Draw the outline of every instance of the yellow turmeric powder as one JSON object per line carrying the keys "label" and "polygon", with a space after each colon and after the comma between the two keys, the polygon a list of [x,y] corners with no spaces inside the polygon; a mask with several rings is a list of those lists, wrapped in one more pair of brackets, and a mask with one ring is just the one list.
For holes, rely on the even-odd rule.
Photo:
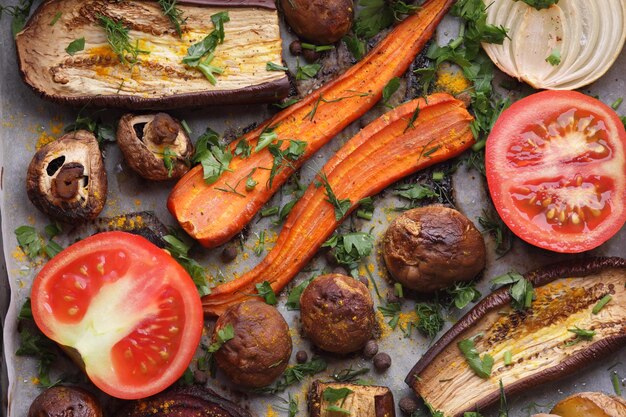
{"label": "yellow turmeric powder", "polygon": [[457,95],[471,87],[469,80],[465,77],[461,70],[453,67],[447,64],[443,64],[438,70],[435,85],[436,90],[447,92],[453,95]]}

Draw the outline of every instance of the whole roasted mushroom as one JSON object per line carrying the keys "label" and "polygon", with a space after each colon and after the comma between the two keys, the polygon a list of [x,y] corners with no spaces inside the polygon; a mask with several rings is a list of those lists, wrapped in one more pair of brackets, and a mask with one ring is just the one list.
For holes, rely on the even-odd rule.
{"label": "whole roasted mushroom", "polygon": [[189,159],[194,151],[193,145],[180,122],[165,113],[140,115],[126,114],[120,119],[117,132],[117,141],[129,166],[141,176],[149,180],[162,181],[180,178],[189,171]]}
{"label": "whole roasted mushroom", "polygon": [[392,222],[384,236],[383,245],[383,255],[387,268],[394,279],[405,287],[425,293],[432,292],[448,287],[458,281],[470,281],[485,267],[486,253],[484,241],[481,234],[469,219],[456,210],[442,206],[429,206],[409,210]]}
{"label": "whole roasted mushroom", "polygon": [[56,386],[48,389],[35,398],[29,409],[28,417],[103,417],[103,412],[98,400],[92,394],[85,390],[73,387]]}
{"label": "whole roasted mushroom", "polygon": [[91,132],[80,130],[63,136],[57,140],[41,148],[34,156],[29,166],[27,174],[27,194],[32,203],[40,210],[53,218],[70,223],[88,220],[97,217],[103,209],[107,195],[107,181],[105,168],[96,138]]}
{"label": "whole roasted mushroom", "polygon": [[373,306],[373,301],[366,286],[358,280],[341,274],[329,274],[315,278],[303,292],[300,299],[302,327],[303,332],[317,347],[328,352],[346,354],[362,349],[372,337],[375,321]]}

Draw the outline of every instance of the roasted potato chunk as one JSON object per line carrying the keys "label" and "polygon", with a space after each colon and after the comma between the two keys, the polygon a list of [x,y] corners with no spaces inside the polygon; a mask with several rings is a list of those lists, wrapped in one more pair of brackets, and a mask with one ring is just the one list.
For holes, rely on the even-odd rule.
{"label": "roasted potato chunk", "polygon": [[281,0],[281,6],[286,20],[295,33],[303,39],[318,45],[330,44],[339,41],[350,29],[353,21],[354,11],[353,0]]}

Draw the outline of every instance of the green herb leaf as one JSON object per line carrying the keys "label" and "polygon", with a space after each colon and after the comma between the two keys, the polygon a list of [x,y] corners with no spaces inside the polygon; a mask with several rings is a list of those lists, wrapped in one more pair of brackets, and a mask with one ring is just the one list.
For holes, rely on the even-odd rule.
{"label": "green herb leaf", "polygon": [[49,24],[50,26],[54,26],[62,16],[62,12],[60,11],[58,11],[53,18]]}
{"label": "green herb leaf", "polygon": [[502,380],[499,381],[500,391],[500,404],[498,417],[508,417],[509,415],[509,410],[504,388]]}
{"label": "green herb leaf", "polygon": [[289,69],[288,67],[274,63],[275,62],[267,62],[266,65],[266,70],[269,71],[288,71]]}
{"label": "green herb leaf", "polygon": [[215,14],[211,16],[211,21],[213,22],[215,29],[200,41],[190,46],[187,51],[187,55],[183,58],[182,62],[191,67],[196,68],[201,71],[206,78],[214,85],[216,84],[215,73],[219,74],[223,73],[223,69],[209,65],[213,59],[216,47],[224,41],[224,23],[229,22],[230,20],[227,10]]}
{"label": "green herb leaf", "polygon": [[335,403],[346,399],[348,395],[352,394],[354,391],[350,389],[345,387],[336,389],[331,387],[326,387],[322,394],[323,400],[331,403]]}
{"label": "green herb leaf", "polygon": [[447,293],[453,296],[453,303],[457,309],[461,309],[465,308],[470,302],[476,302],[481,297],[481,293],[475,288],[475,283],[467,282],[460,282],[451,287],[446,290]]}
{"label": "green herb leaf", "polygon": [[383,105],[389,107],[388,102],[393,94],[397,91],[400,86],[400,79],[397,77],[393,77],[383,89],[382,98]]}
{"label": "green herb leaf", "polygon": [[149,51],[140,50],[138,46],[138,39],[132,46],[129,35],[129,29],[120,22],[103,15],[98,15],[98,21],[101,27],[105,29],[108,44],[123,64],[136,64],[139,54],[149,54]]}
{"label": "green herb leaf", "polygon": [[350,413],[350,411],[343,408],[339,406],[335,405],[332,405],[327,408],[326,407],[326,411],[344,414],[349,415]]}
{"label": "green herb leaf", "polygon": [[164,166],[168,171],[168,177],[171,178],[172,176],[174,166],[174,162],[177,157],[177,154],[170,149],[169,147],[165,147],[163,154],[163,162]]}
{"label": "green herb leaf", "polygon": [[204,174],[204,178],[207,184],[211,184],[217,181],[223,172],[227,171],[233,156],[232,152],[228,148],[220,143],[219,135],[211,129],[207,128],[204,134],[199,137],[196,145],[196,149],[191,162],[202,164]]}
{"label": "green herb leaf", "polygon": [[418,319],[416,327],[422,334],[432,339],[434,339],[443,327],[445,322],[440,312],[441,306],[436,303],[417,303],[415,308]]}
{"label": "green herb leaf", "polygon": [[325,189],[327,198],[326,201],[330,203],[334,207],[336,220],[339,221],[345,217],[348,211],[351,207],[351,201],[348,199],[338,199],[334,193],[332,189],[325,173],[318,174]]}
{"label": "green herb leaf", "polygon": [[559,49],[555,48],[551,53],[546,59],[546,60],[550,65],[555,66],[559,65],[561,61],[561,54]]}
{"label": "green herb leaf", "polygon": [[611,378],[614,391],[617,396],[621,396],[622,392],[620,384],[620,380],[619,376],[616,371],[612,371],[611,374]]}
{"label": "green herb leaf", "polygon": [[279,103],[275,103],[272,105],[280,109],[284,109],[300,101],[300,99],[293,97],[288,99],[283,102]]}
{"label": "green herb leaf", "polygon": [[260,296],[264,299],[267,304],[272,305],[277,305],[277,298],[269,282],[265,281],[255,286]]}
{"label": "green herb leaf", "polygon": [[464,417],[484,417],[478,412],[465,412],[463,416]]}
{"label": "green herb leaf", "polygon": [[609,294],[607,294],[597,302],[597,304],[593,307],[592,312],[592,314],[596,315],[612,300],[612,296]]}
{"label": "green herb leaf", "polygon": [[[558,0],[522,0],[522,1],[530,6],[536,8],[534,9],[540,10],[548,8],[558,3],[560,1]],[[518,0],[513,0],[516,1],[520,1]]]}
{"label": "green herb leaf", "polygon": [[217,330],[217,334],[216,341],[208,347],[208,353],[214,353],[216,352],[227,342],[235,337],[233,325],[229,323],[221,329]]}
{"label": "green herb leaf", "polygon": [[358,263],[364,258],[370,255],[373,249],[374,243],[374,238],[371,234],[362,232],[353,232],[345,234],[335,234],[324,243],[321,247],[326,247],[333,248],[335,257],[338,264],[346,266],[354,277],[358,276]]}
{"label": "green herb leaf", "polygon": [[352,382],[358,377],[362,375],[366,374],[371,370],[368,368],[362,368],[354,370],[352,367],[336,372],[334,372],[331,376],[335,381],[340,382]]}
{"label": "green herb leaf", "polygon": [[270,144],[279,137],[275,131],[274,133],[275,126],[271,127],[266,127],[260,135],[256,146],[254,152],[258,152],[263,149],[270,145]]}
{"label": "green herb leaf", "polygon": [[464,339],[457,343],[458,346],[471,369],[480,377],[487,380],[490,377],[492,368],[494,363],[493,357],[485,353],[481,359],[472,339]]}
{"label": "green herb leaf", "polygon": [[188,272],[197,288],[200,296],[202,296],[210,294],[207,278],[207,270],[195,260],[189,256],[189,252],[192,246],[192,245],[186,243],[174,235],[167,235],[162,238],[167,244],[166,248],[177,262]]}
{"label": "green herb leaf", "polygon": [[186,22],[187,18],[183,18],[183,11],[177,7],[177,0],[157,0],[162,9],[164,15],[169,19],[171,23],[174,27],[179,37],[182,37],[182,27]]}
{"label": "green herb leaf", "polygon": [[400,20],[403,15],[411,14],[418,10],[419,6],[410,5],[402,1],[396,1],[390,2],[383,0],[362,0],[358,3],[361,7],[358,12],[353,26],[354,33],[360,37],[370,39],[376,35],[382,30],[390,26],[396,21]]}
{"label": "green herb leaf", "polygon": [[287,369],[280,380],[276,383],[274,385],[256,390],[256,392],[267,393],[275,393],[282,392],[291,385],[301,382],[306,376],[310,376],[324,371],[327,367],[327,363],[321,358],[314,357],[310,361],[303,364],[298,364],[288,368]]}
{"label": "green herb leaf", "polygon": [[251,177],[248,177],[246,181],[246,191],[251,192],[255,188],[258,183],[258,182]]}
{"label": "green herb leaf", "polygon": [[290,310],[300,310],[300,298],[303,292],[308,286],[314,277],[312,277],[309,279],[304,281],[292,289],[288,296],[286,306]]}
{"label": "green herb leaf", "polygon": [[43,248],[43,242],[41,238],[34,227],[28,226],[20,226],[14,231],[19,245],[27,256],[32,259],[33,259],[42,254]]}
{"label": "green herb leaf", "polygon": [[496,278],[491,281],[494,286],[513,284],[509,291],[512,298],[512,306],[517,310],[524,310],[531,307],[534,296],[534,290],[531,283],[521,275],[515,272],[510,272]]}
{"label": "green herb leaf", "polygon": [[577,336],[572,340],[567,342],[565,346],[572,346],[577,344],[583,341],[591,341],[596,334],[596,332],[592,330],[582,329],[576,326],[577,327],[567,330],[570,332],[575,334]]}
{"label": "green herb leaf", "polygon": [[616,99],[611,105],[611,108],[615,109],[613,110],[618,110],[619,106],[620,107],[624,100],[621,96],[620,98]]}
{"label": "green herb leaf", "polygon": [[430,198],[437,197],[437,193],[427,186],[417,183],[415,184],[402,184],[396,187],[395,186],[396,195],[405,199],[409,200],[409,204],[404,207],[398,209],[402,210],[408,210],[416,207],[419,205],[419,201],[425,199]]}
{"label": "green herb leaf", "polygon": [[482,215],[477,219],[484,232],[489,234],[494,238],[496,245],[496,254],[501,255],[501,256],[507,253],[511,248],[511,232],[500,218],[500,217],[485,210],[483,210]]}
{"label": "green herb leaf", "polygon": [[296,80],[304,80],[309,79],[315,77],[321,68],[321,65],[316,63],[312,64],[308,64],[301,66],[298,61],[296,76]]}
{"label": "green herb leaf", "polygon": [[345,35],[342,39],[350,53],[353,55],[354,59],[358,61],[362,59],[366,52],[366,43],[358,38],[357,36],[353,35]]}
{"label": "green herb leaf", "polygon": [[398,325],[401,311],[401,305],[398,303],[386,303],[386,304],[378,307],[378,310],[382,313],[384,317],[389,318],[388,324],[394,331]]}
{"label": "green herb leaf", "polygon": [[65,49],[68,54],[72,56],[76,54],[78,52],[84,50],[85,46],[85,39],[86,38],[82,37],[71,42]]}
{"label": "green herb leaf", "polygon": [[512,352],[510,351],[505,351],[504,354],[504,359],[503,357],[504,365],[507,366],[508,366],[512,364]]}
{"label": "green herb leaf", "polygon": [[316,45],[308,43],[302,42],[301,45],[303,49],[307,49],[312,50],[316,52],[322,52],[331,50],[335,49],[335,45]]}

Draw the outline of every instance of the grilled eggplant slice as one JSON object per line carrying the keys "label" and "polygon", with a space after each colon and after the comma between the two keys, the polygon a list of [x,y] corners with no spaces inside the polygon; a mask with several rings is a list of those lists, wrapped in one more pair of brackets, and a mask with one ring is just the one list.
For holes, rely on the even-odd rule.
{"label": "grilled eggplant slice", "polygon": [[[309,391],[307,400],[310,417],[330,417],[340,415],[348,415],[349,412],[350,417],[395,417],[395,407],[393,395],[389,388],[381,386],[370,386],[345,383],[325,383],[317,380],[313,382]],[[344,398],[337,402],[332,402],[324,399],[324,393],[327,389],[336,390],[346,389],[348,394]],[[346,411],[331,411],[330,406],[337,406]]]}
{"label": "grilled eggplant slice", "polygon": [[[43,97],[63,104],[120,107],[130,109],[188,107],[212,104],[251,103],[276,101],[289,93],[289,83],[285,72],[266,70],[267,62],[281,63],[282,48],[277,12],[273,2],[260,0],[243,1],[214,0],[179,2],[178,7],[186,20],[180,38],[175,28],[156,1],[72,0],[47,0],[39,7],[24,29],[16,38],[19,65],[24,81]],[[218,76],[216,84],[212,85],[201,72],[182,63],[190,46],[202,40],[215,29],[210,16],[222,11],[228,11],[230,19],[224,26],[225,34],[224,43],[217,46],[211,65],[223,68],[224,72]],[[108,17],[129,29],[130,45],[146,53],[139,53],[134,63],[123,63],[108,44],[105,30],[100,25],[100,16]],[[84,37],[84,49],[70,55],[66,50],[69,44]]]}
{"label": "grilled eggplant slice", "polygon": [[[499,397],[499,381],[502,380],[506,394],[513,394],[547,381],[552,381],[579,370],[593,361],[626,344],[626,260],[619,258],[595,258],[554,265],[525,275],[534,284],[536,297],[530,309],[518,312],[512,308],[508,289],[504,288],[492,293],[471,310],[428,351],[409,373],[406,381],[433,409],[441,411],[446,417],[462,416],[463,412],[492,405]],[[480,357],[487,353],[494,358],[494,364],[490,376],[484,379],[476,375],[470,368],[457,346],[457,342],[482,334],[474,342]],[[582,339],[568,330],[576,327],[596,332],[592,338]],[[596,315],[591,311],[605,295],[611,295],[611,300]],[[504,358],[506,352],[512,353],[512,363],[505,367]]]}
{"label": "grilled eggplant slice", "polygon": [[169,416],[186,417],[210,416],[221,417],[252,417],[252,414],[235,403],[217,395],[214,391],[207,388],[195,386],[173,388],[165,392],[149,398],[135,401],[129,403],[114,415],[117,417],[165,417]]}

